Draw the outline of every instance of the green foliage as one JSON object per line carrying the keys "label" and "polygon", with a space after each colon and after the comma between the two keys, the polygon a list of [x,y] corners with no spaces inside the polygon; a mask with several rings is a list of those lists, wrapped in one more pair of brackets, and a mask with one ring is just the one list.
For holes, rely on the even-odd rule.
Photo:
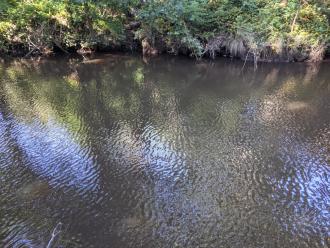
{"label": "green foliage", "polygon": [[[78,45],[88,48],[92,48],[98,45],[106,46],[133,42],[132,36],[141,41],[146,38],[151,41],[151,45],[156,46],[160,44],[165,50],[176,54],[182,51],[188,51],[192,55],[198,57],[202,56],[210,45],[210,41],[221,37],[221,42],[217,43],[218,47],[212,47],[218,51],[225,48],[230,55],[244,57],[249,51],[258,57],[269,55],[273,57],[280,56],[290,59],[295,59],[299,53],[301,58],[310,58],[314,51],[329,46],[330,36],[330,3],[326,0],[251,0],[247,1],[239,0],[149,0],[145,1],[135,0],[103,0],[97,1],[87,0],[3,0],[0,3],[0,48],[4,51],[14,50],[17,45],[22,46],[28,51],[43,53],[50,51],[55,44],[65,47],[73,47]],[[241,49],[241,53],[233,52],[232,44],[243,44],[246,49]],[[127,28],[133,22],[139,22],[139,30]],[[226,43],[223,38],[226,37]]]}
{"label": "green foliage", "polygon": [[218,26],[215,13],[212,9],[207,0],[196,0],[192,1],[188,0],[169,0],[167,1],[151,1],[142,7],[137,18],[142,22],[142,32],[138,33],[140,38],[144,36],[153,39],[158,38],[163,39],[169,48],[175,53],[182,47],[187,48],[196,56],[201,56],[203,51],[203,41],[210,36],[211,36]]}
{"label": "green foliage", "polygon": [[0,18],[0,32],[1,44],[3,49],[8,49],[15,44],[21,44],[32,49],[37,50],[42,53],[51,48],[54,43],[61,44],[67,46],[72,46],[78,43],[90,46],[100,43],[108,44],[123,39],[125,15],[121,4],[117,1],[83,1],[55,0],[4,0],[0,6],[1,15]]}
{"label": "green foliage", "polygon": [[[314,48],[328,44],[330,35],[329,20],[329,2],[292,0],[287,2],[276,0],[252,0],[248,1],[236,0],[174,0],[160,1],[149,1],[140,9],[138,18],[143,24],[139,35],[149,36],[153,39],[161,37],[169,47],[180,47],[184,46],[191,50],[193,54],[198,56],[202,55],[207,41],[215,37],[224,36],[229,37],[227,43],[218,43],[227,46],[227,50],[232,51],[231,45],[233,39],[242,40],[246,48],[245,51],[251,51],[259,57],[268,49],[272,56],[277,55],[283,56],[283,48],[287,51],[286,57],[292,60],[297,52],[309,55]],[[239,55],[245,58],[245,53]]]}

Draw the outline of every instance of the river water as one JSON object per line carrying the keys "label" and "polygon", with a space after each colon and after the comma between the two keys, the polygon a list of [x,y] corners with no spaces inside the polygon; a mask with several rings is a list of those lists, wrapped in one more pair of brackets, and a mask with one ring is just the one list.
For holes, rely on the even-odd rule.
{"label": "river water", "polygon": [[[330,247],[330,64],[313,65],[299,64],[260,64],[255,71],[253,65],[227,59],[214,61],[197,61],[184,58],[162,57],[147,61],[138,57],[121,55],[104,55],[85,61],[79,58],[59,58],[27,60],[13,60],[0,63],[0,247],[7,247],[82,247],[151,247]],[[59,231],[51,241],[51,233]]]}

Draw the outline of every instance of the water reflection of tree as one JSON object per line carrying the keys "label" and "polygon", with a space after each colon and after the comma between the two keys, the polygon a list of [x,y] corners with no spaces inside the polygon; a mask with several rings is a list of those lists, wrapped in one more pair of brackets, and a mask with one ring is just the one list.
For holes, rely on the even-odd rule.
{"label": "water reflection of tree", "polygon": [[[193,221],[189,212],[193,210],[204,218],[209,214],[219,213],[212,224],[224,226],[232,220],[233,206],[237,215],[244,213],[244,207],[253,211],[260,209],[262,204],[278,206],[267,197],[273,197],[272,181],[290,180],[287,164],[279,162],[284,173],[277,175],[274,164],[265,165],[281,157],[273,152],[279,150],[282,142],[276,138],[283,133],[279,121],[286,127],[295,125],[296,118],[289,117],[292,113],[283,110],[290,99],[294,98],[308,103],[320,94],[316,87],[324,88],[326,84],[326,69],[321,67],[314,84],[299,84],[303,77],[310,78],[304,66],[293,66],[288,69],[285,65],[271,66],[260,66],[256,73],[251,67],[242,72],[241,64],[208,63],[185,60],[152,61],[147,65],[137,58],[106,58],[102,64],[81,64],[77,61],[66,62],[54,60],[39,64],[11,64],[4,72],[6,80],[2,80],[4,103],[16,118],[29,122],[36,118],[44,122],[52,118],[69,129],[76,142],[83,148],[87,146],[98,175],[98,203],[88,202],[89,208],[112,209],[112,213],[105,212],[90,223],[89,217],[72,226],[72,230],[95,230],[90,236],[90,243],[102,234],[99,230],[113,230],[108,238],[119,241],[122,230],[116,231],[121,225],[132,225],[136,233],[130,239],[144,241],[155,226],[146,219],[145,205],[153,211],[161,206],[165,206],[157,218],[162,219],[163,240],[181,230],[200,231],[199,238],[207,233],[194,229],[200,227],[202,220],[195,216],[199,224]],[[156,148],[165,151],[158,154],[174,172],[160,176],[161,171],[149,165],[161,161],[151,154]],[[248,218],[257,225],[258,217],[270,218],[272,209],[266,209],[264,215],[253,212]],[[172,208],[187,215],[187,220],[177,221]],[[183,168],[171,168],[172,160],[168,152],[176,154],[175,161]],[[269,227],[274,232],[279,232],[268,218]],[[140,202],[146,198],[157,199],[150,203]],[[315,111],[313,119],[325,114]],[[272,142],[279,147],[262,147]],[[152,137],[157,139],[158,144],[150,143]],[[258,178],[248,178],[256,171]],[[254,188],[253,182],[261,185],[259,189]],[[260,157],[266,157],[270,160],[259,161]],[[132,222],[145,228],[137,229]],[[143,170],[135,170],[133,166],[140,166]],[[178,236],[178,242],[184,242],[183,237]],[[105,191],[112,199],[103,197]],[[171,175],[180,175],[175,181]],[[252,238],[246,237],[246,241],[253,242]],[[243,230],[236,226],[238,234]],[[218,235],[218,229],[212,235]],[[172,218],[172,224],[167,221]]]}

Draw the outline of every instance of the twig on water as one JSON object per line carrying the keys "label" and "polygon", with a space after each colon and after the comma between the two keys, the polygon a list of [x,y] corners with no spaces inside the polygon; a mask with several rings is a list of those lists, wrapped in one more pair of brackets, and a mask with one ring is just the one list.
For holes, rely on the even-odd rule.
{"label": "twig on water", "polygon": [[55,239],[61,232],[62,227],[62,223],[60,222],[59,222],[54,229],[51,235],[51,237],[46,247],[47,248],[51,248],[52,245],[55,240]]}
{"label": "twig on water", "polygon": [[247,60],[249,54],[251,49],[249,49],[246,55],[244,63],[242,68],[240,69],[243,71],[245,67]]}

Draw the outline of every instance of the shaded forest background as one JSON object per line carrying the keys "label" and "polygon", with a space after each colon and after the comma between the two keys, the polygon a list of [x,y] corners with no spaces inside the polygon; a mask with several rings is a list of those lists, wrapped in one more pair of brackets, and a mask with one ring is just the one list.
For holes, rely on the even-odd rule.
{"label": "shaded forest background", "polygon": [[219,55],[223,56],[238,57],[245,60],[264,61],[321,61],[329,51],[330,31],[330,0],[144,0],[102,0],[98,1],[86,0],[1,0],[0,5],[0,52],[4,54],[24,56],[50,54],[56,52],[78,52],[86,53],[97,51],[141,51],[146,55],[154,55],[162,53],[181,54],[193,56],[197,58],[205,56],[214,57]]}

